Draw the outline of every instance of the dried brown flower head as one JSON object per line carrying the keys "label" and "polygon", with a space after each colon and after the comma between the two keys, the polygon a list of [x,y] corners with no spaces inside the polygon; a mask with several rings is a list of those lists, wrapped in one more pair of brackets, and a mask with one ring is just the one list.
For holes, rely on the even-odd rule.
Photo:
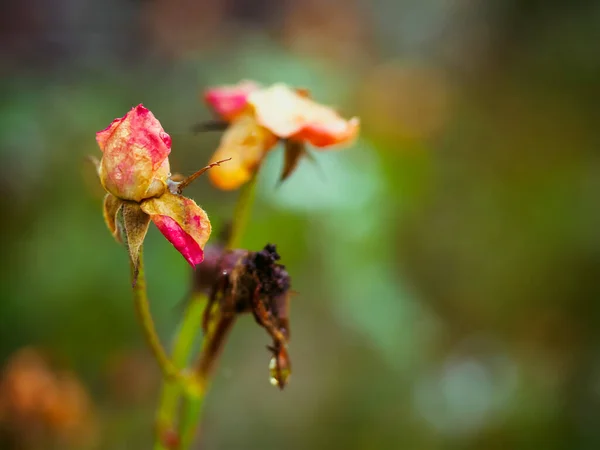
{"label": "dried brown flower head", "polygon": [[290,277],[284,265],[278,263],[280,257],[274,244],[267,244],[262,251],[254,252],[240,249],[225,251],[219,247],[207,247],[205,260],[196,273],[196,289],[208,292],[209,301],[204,314],[203,327],[206,333],[214,321],[222,319],[229,320],[240,314],[251,313],[256,322],[268,332],[272,339],[272,345],[268,347],[273,355],[270,366],[271,382],[282,389],[287,383],[291,370],[287,347],[290,335],[289,324]]}

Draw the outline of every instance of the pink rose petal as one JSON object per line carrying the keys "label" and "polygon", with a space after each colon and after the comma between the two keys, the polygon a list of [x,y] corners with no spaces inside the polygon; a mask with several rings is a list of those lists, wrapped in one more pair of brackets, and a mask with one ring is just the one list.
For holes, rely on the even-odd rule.
{"label": "pink rose petal", "polygon": [[96,138],[99,146],[104,153],[100,166],[100,178],[105,188],[116,197],[127,200],[139,201],[160,194],[166,186],[166,181],[170,172],[168,158],[171,148],[171,138],[163,129],[160,123],[149,110],[139,104],[130,111],[122,118],[114,120],[106,129],[97,133]]}
{"label": "pink rose petal", "polygon": [[228,85],[211,88],[207,90],[204,95],[204,99],[209,105],[219,116],[225,120],[230,121],[245,110],[247,103],[247,98],[250,93],[260,88],[258,84],[252,81],[245,80],[235,85]]}
{"label": "pink rose petal", "polygon": [[105,151],[104,150],[106,143],[120,123],[124,120],[126,116],[124,117],[115,119],[111,122],[107,128],[96,133],[96,139],[101,151]]}
{"label": "pink rose petal", "polygon": [[193,267],[202,262],[204,258],[204,251],[200,246],[190,235],[185,232],[177,222],[168,216],[160,215],[153,215],[152,219],[154,223],[160,231],[183,256],[189,264]]}
{"label": "pink rose petal", "polygon": [[143,201],[140,206],[143,211],[149,215],[161,232],[174,246],[193,267],[203,261],[204,254],[203,249],[210,236],[211,230],[211,224],[204,210],[197,205],[193,200],[167,191],[161,196]]}

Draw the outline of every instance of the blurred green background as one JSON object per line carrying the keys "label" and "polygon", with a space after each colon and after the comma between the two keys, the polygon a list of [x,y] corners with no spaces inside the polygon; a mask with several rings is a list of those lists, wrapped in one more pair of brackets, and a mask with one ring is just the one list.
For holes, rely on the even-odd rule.
{"label": "blurred green background", "polygon": [[[19,349],[32,346],[46,352],[79,377],[90,397],[92,436],[72,448],[150,449],[152,420],[158,392],[158,373],[146,349],[133,310],[126,253],[112,239],[101,216],[102,190],[84,156],[99,155],[94,133],[141,102],[153,111],[173,140],[171,170],[188,174],[205,165],[218,142],[219,134],[192,135],[190,126],[210,115],[200,98],[203,88],[247,78],[310,88],[317,100],[336,106],[346,117],[361,116],[361,138],[349,151],[315,152],[317,165],[305,160],[287,183],[275,188],[283,152],[273,152],[260,176],[257,202],[243,246],[256,250],[268,242],[276,243],[293,278],[291,355],[294,373],[284,393],[268,385],[268,335],[247,316],[236,325],[208,397],[199,449],[417,449],[600,449],[600,93],[600,6],[598,2],[379,0],[311,0],[272,2],[261,0],[106,0],[28,0],[0,6],[0,208],[3,218],[0,224],[0,360],[5,362]],[[167,343],[178,320],[191,274],[185,260],[151,227],[145,251],[151,302],[161,336]],[[237,193],[218,192],[203,178],[188,191],[208,212],[216,229],[230,218]]]}

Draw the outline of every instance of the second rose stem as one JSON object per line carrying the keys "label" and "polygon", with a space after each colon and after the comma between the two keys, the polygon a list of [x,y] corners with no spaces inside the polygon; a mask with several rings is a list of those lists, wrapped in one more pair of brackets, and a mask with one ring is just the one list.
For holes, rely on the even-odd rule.
{"label": "second rose stem", "polygon": [[[233,322],[225,324],[222,318],[216,317],[202,343],[202,350],[196,366],[197,389],[185,390],[180,383],[164,380],[157,416],[157,437],[154,450],[171,450],[165,443],[165,436],[174,432],[177,426],[177,450],[186,450],[192,445],[202,414],[204,399],[211,375],[224,342]],[[197,337],[201,330],[202,317],[206,303],[206,295],[202,293],[192,293],[192,297],[186,309],[173,343],[173,363],[179,371],[187,366]],[[249,221],[255,196],[257,177],[256,175],[242,188],[234,212],[231,233],[226,247],[228,250],[238,248]],[[179,421],[177,417],[182,396],[183,402]]]}

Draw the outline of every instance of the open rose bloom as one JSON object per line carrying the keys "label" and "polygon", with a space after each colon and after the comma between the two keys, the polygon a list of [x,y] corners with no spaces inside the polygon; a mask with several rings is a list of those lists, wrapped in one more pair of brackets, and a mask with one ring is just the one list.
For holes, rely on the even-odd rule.
{"label": "open rose bloom", "polygon": [[105,129],[96,134],[96,139],[103,155],[98,168],[100,180],[107,193],[104,202],[104,217],[107,225],[117,240],[124,243],[128,248],[133,263],[136,268],[139,260],[139,253],[150,222],[153,221],[160,231],[174,246],[193,267],[204,259],[203,249],[211,233],[211,226],[205,211],[192,200],[179,194],[176,188],[177,184],[170,180],[170,169],[168,157],[171,150],[171,138],[163,129],[160,123],[148,109],[140,105],[135,107],[123,117],[115,120]]}
{"label": "open rose bloom", "polygon": [[285,163],[281,179],[287,178],[296,167],[300,159],[306,153],[305,144],[309,144],[319,149],[326,149],[341,144],[348,144],[354,141],[359,131],[359,118],[347,120],[338,115],[333,109],[319,104],[310,99],[307,92],[291,88],[281,83],[265,87],[249,81],[243,81],[237,85],[212,88],[205,93],[205,100],[217,115],[229,124],[223,136],[219,147],[213,156],[212,161],[231,158],[230,162],[211,171],[209,177],[215,186],[226,190],[235,189],[251,179],[267,153],[271,149],[282,139],[286,144]]}

